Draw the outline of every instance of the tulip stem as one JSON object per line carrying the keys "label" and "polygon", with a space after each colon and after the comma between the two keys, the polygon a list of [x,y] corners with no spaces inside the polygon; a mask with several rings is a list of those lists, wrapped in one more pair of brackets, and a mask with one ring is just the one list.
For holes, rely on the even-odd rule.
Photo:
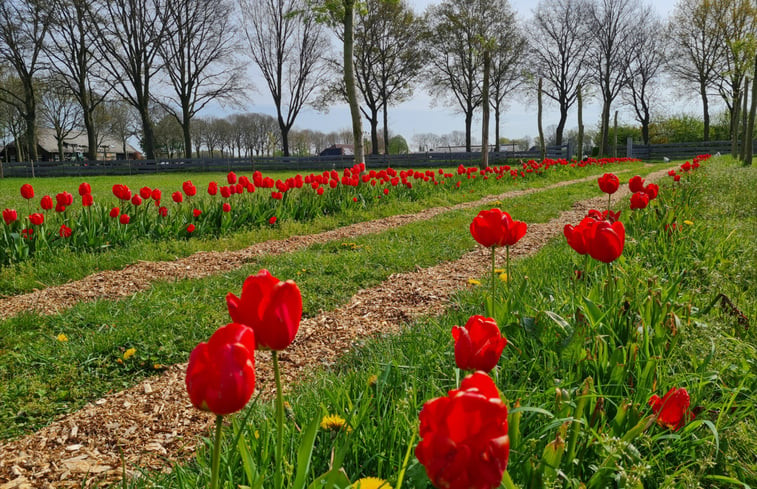
{"label": "tulip stem", "polygon": [[510,265],[509,246],[506,246],[506,281],[509,292],[511,289],[511,274]]}
{"label": "tulip stem", "polygon": [[611,207],[611,195],[613,194],[608,194],[608,215]]}
{"label": "tulip stem", "polygon": [[496,247],[492,245],[491,250],[491,292],[490,305],[489,316],[492,317],[494,316],[494,305],[496,285],[496,271],[495,273],[496,265]]}
{"label": "tulip stem", "polygon": [[221,444],[223,420],[223,415],[217,415],[216,420],[214,446],[212,458],[211,479],[210,489],[218,489],[218,484],[219,472]]}
{"label": "tulip stem", "polygon": [[508,472],[506,469],[503,474],[503,476],[501,486],[505,488],[506,489],[518,489],[518,486],[516,486],[510,477]]}
{"label": "tulip stem", "polygon": [[273,349],[272,354],[276,388],[276,412],[277,434],[276,457],[276,470],[274,474],[274,488],[281,489],[283,481],[283,423],[284,413],[283,396],[278,357],[278,352]]}

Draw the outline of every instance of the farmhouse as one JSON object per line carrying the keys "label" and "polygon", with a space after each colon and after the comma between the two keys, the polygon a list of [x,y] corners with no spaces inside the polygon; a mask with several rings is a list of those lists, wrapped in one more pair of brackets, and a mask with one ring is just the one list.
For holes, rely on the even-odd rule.
{"label": "farmhouse", "polygon": [[[127,142],[122,142],[110,136],[100,138],[97,151],[97,160],[104,160],[141,159],[141,154]],[[88,150],[87,134],[83,131],[74,131],[62,140],[64,160],[79,160],[84,158]],[[54,129],[42,127],[38,129],[38,155],[40,161],[59,161],[58,144]],[[0,159],[4,161],[17,161],[16,141],[13,141],[0,149]]]}

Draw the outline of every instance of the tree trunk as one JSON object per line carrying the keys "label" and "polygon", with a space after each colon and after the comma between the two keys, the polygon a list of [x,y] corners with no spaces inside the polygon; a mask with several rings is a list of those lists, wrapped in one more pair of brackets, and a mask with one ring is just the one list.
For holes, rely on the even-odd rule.
{"label": "tree trunk", "polygon": [[580,83],[577,88],[578,120],[578,136],[577,141],[578,159],[583,159],[584,133],[583,116],[582,118],[583,107],[582,88]]}
{"label": "tree trunk", "polygon": [[481,167],[484,168],[488,167],[489,139],[489,89],[490,53],[488,48],[484,49],[483,72],[482,101],[482,109],[483,113],[482,120],[482,134],[481,157]]}
{"label": "tree trunk", "polygon": [[613,127],[614,137],[613,143],[612,154],[613,158],[617,158],[618,133],[618,112],[616,109],[614,116],[614,129]]}
{"label": "tree trunk", "polygon": [[748,142],[746,146],[745,157],[743,161],[743,165],[751,165],[753,156],[753,139],[756,113],[757,111],[757,56],[755,56],[754,73],[752,81],[751,94],[751,103],[747,125],[746,134],[747,132],[747,137],[745,138]]}
{"label": "tree trunk", "polygon": [[560,118],[556,130],[556,145],[562,145],[563,141],[563,137],[564,129],[566,124],[568,113],[568,109],[567,104],[560,103]]}
{"label": "tree trunk", "polygon": [[495,152],[499,152],[501,148],[500,145],[500,109],[499,104],[495,104]]}
{"label": "tree trunk", "polygon": [[187,111],[183,111],[183,119],[182,126],[184,146],[184,157],[188,159],[192,159],[192,146],[190,126],[191,124],[191,120]]}
{"label": "tree trunk", "polygon": [[97,146],[97,136],[95,124],[94,124],[92,111],[83,107],[83,121],[87,135],[87,159],[93,161],[97,159],[97,154],[96,150]]}
{"label": "tree trunk", "polygon": [[62,138],[60,134],[58,134],[57,141],[57,145],[59,161],[64,161],[63,140],[63,136]]}
{"label": "tree trunk", "polygon": [[610,111],[610,105],[607,101],[603,101],[603,106],[601,118],[601,133],[600,156],[605,157],[609,156],[609,133]]}
{"label": "tree trunk", "polygon": [[540,148],[541,160],[545,159],[546,155],[546,146],[544,136],[543,125],[542,121],[543,113],[542,88],[543,80],[540,78],[538,83],[537,106],[537,110],[538,128],[540,143]]}
{"label": "tree trunk", "polygon": [[469,108],[465,114],[465,152],[471,152],[471,130],[473,114],[473,109]]}
{"label": "tree trunk", "polygon": [[738,147],[739,129],[741,102],[741,91],[739,86],[734,93],[733,105],[730,116],[730,127],[731,149],[731,156],[734,158],[738,158]]}
{"label": "tree trunk", "polygon": [[703,108],[703,114],[704,128],[703,141],[709,141],[710,137],[710,120],[709,107],[706,89],[707,88],[704,83],[700,82],[700,95],[702,100]]}
{"label": "tree trunk", "polygon": [[744,161],[745,157],[747,142],[751,140],[747,132],[748,107],[749,83],[749,78],[745,76],[745,84],[742,92],[743,104],[741,112],[742,118],[740,136],[741,139],[738,150],[740,160]]}
{"label": "tree trunk", "polygon": [[389,150],[390,144],[389,144],[388,121],[388,113],[387,102],[386,97],[383,97],[383,122],[384,144],[384,149],[385,155],[389,155],[390,151]]}
{"label": "tree trunk", "polygon": [[649,133],[650,117],[648,112],[644,115],[644,119],[642,123],[642,140],[644,145],[648,145],[649,143]]}
{"label": "tree trunk", "polygon": [[376,155],[380,154],[379,150],[378,139],[378,111],[372,110],[370,119],[371,133],[371,154]]}
{"label": "tree trunk", "polygon": [[354,41],[354,6],[355,0],[343,0],[345,9],[344,24],[344,58],[343,62],[344,70],[344,80],[351,114],[354,149],[354,160],[356,164],[360,164],[364,163],[364,153],[363,146],[361,116],[358,104],[355,84],[353,55]]}
{"label": "tree trunk", "polygon": [[288,135],[289,129],[285,127],[285,125],[280,122],[280,128],[282,140],[283,154],[286,157],[290,156],[289,143]]}
{"label": "tree trunk", "polygon": [[145,152],[146,159],[151,160],[155,159],[154,138],[154,128],[147,107],[141,107],[139,111],[143,130],[143,149]]}

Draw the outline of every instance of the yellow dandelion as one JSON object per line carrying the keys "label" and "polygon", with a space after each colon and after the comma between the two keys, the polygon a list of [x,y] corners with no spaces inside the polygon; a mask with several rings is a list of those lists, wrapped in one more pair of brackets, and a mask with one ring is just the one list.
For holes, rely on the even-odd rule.
{"label": "yellow dandelion", "polygon": [[688,220],[683,220],[684,224],[691,226],[694,224],[692,221]]}
{"label": "yellow dandelion", "polygon": [[320,425],[322,429],[334,432],[344,430],[348,432],[352,431],[350,427],[347,424],[345,419],[335,414],[331,414],[323,417]]}
{"label": "yellow dandelion", "polygon": [[369,377],[367,382],[369,387],[374,387],[377,383],[378,379],[377,375],[374,374]]}
{"label": "yellow dandelion", "polygon": [[254,435],[255,439],[259,439],[260,438],[260,434],[259,430],[255,430]]}
{"label": "yellow dandelion", "polygon": [[506,273],[506,269],[500,268],[495,268],[494,272],[497,274],[501,274]]}
{"label": "yellow dandelion", "polygon": [[154,369],[157,370],[163,369],[164,367],[163,365],[159,363],[155,363],[153,366]]}
{"label": "yellow dandelion", "polygon": [[117,363],[122,364],[123,364],[123,360],[120,358],[119,357],[116,361]]}
{"label": "yellow dandelion", "polygon": [[137,350],[135,349],[137,348],[130,348],[126,350],[123,355],[123,360],[127,360],[135,354]]}
{"label": "yellow dandelion", "polygon": [[392,489],[392,486],[385,480],[379,478],[373,477],[365,477],[367,478],[362,478],[353,483],[352,487],[356,489]]}
{"label": "yellow dandelion", "polygon": [[68,337],[63,333],[61,333],[57,335],[57,341],[62,342],[66,342],[68,341]]}
{"label": "yellow dandelion", "polygon": [[499,278],[502,282],[506,282],[508,281],[508,277],[506,273],[502,272],[504,273],[499,274]]}
{"label": "yellow dandelion", "polygon": [[481,284],[480,280],[472,278],[469,278],[468,280],[468,284],[471,285],[475,286]]}

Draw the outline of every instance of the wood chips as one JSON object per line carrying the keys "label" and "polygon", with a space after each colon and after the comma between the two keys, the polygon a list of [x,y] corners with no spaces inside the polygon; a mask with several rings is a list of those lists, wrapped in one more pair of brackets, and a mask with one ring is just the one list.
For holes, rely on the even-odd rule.
{"label": "wood chips", "polygon": [[[98,400],[25,437],[0,444],[0,489],[24,488],[90,487],[96,484],[105,485],[120,480],[125,472],[129,478],[139,476],[139,469],[168,470],[171,462],[184,461],[193,455],[202,435],[207,435],[214,416],[191,407],[185,390],[184,375],[186,364],[172,366],[160,375],[148,379],[133,387]],[[331,364],[359,339],[378,334],[394,333],[418,316],[443,313],[451,293],[468,286],[468,278],[486,275],[490,263],[488,249],[479,248],[457,260],[408,273],[394,274],[378,286],[358,292],[345,306],[303,320],[295,342],[280,355],[287,385],[300,379],[315,366]],[[249,257],[290,252],[313,244],[374,233],[456,209],[478,207],[492,202],[540,191],[529,189],[510,192],[469,203],[431,209],[412,215],[396,216],[352,225],[319,234],[257,244],[240,251],[199,253],[176,261],[155,263],[141,262],[118,271],[101,272],[71,283],[0,300],[0,318],[7,318],[27,309],[51,315],[86,299],[126,297],[149,287],[152,281],[202,277],[242,266]],[[606,197],[574,203],[573,208],[547,223],[530,225],[527,234],[510,252],[515,258],[536,252],[550,239],[561,234],[565,223],[577,224],[590,208],[604,208]],[[256,352],[257,384],[265,399],[275,393],[269,352]],[[552,188],[597,178],[588,177],[547,187]],[[666,173],[667,169],[649,175],[646,180],[653,181]],[[625,185],[616,193],[616,198],[629,195]]]}

